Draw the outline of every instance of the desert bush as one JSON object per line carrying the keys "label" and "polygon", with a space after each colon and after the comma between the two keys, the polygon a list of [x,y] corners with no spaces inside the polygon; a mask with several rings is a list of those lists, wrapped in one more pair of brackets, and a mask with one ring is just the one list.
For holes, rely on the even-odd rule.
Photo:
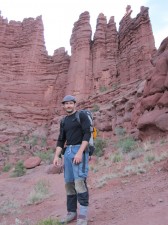
{"label": "desert bush", "polygon": [[23,136],[23,141],[27,143],[29,142],[29,136],[25,135],[27,136]]}
{"label": "desert bush", "polygon": [[97,179],[96,183],[96,187],[98,188],[101,188],[107,184],[109,180],[110,180],[119,176],[117,173],[113,173],[111,174],[107,174],[102,176],[101,178]]}
{"label": "desert bush", "polygon": [[11,169],[12,165],[10,164],[5,164],[5,165],[2,170],[3,172],[7,172]]}
{"label": "desert bush", "polygon": [[119,162],[123,160],[123,156],[119,153],[118,153],[114,154],[114,156],[112,158],[112,160],[115,164],[115,162]]}
{"label": "desert bush", "polygon": [[9,145],[7,144],[5,145],[1,145],[0,148],[0,152],[3,153],[8,154],[9,152]]}
{"label": "desert bush", "polygon": [[137,148],[136,150],[129,153],[129,156],[130,160],[133,160],[138,158],[142,156],[143,154],[143,149],[141,148]]}
{"label": "desert bush", "polygon": [[148,140],[142,143],[142,147],[144,150],[145,151],[150,151],[152,148],[152,142]]}
{"label": "desert bush", "polygon": [[116,90],[118,88],[119,84],[117,83],[113,83],[112,86],[112,90]]}
{"label": "desert bush", "polygon": [[33,146],[34,146],[38,144],[38,137],[36,136],[32,136],[31,139],[29,139],[28,143]]}
{"label": "desert bush", "polygon": [[155,160],[155,156],[151,154],[149,156],[148,154],[145,158],[146,161],[151,162]]}
{"label": "desert bush", "polygon": [[11,176],[14,177],[18,177],[23,176],[26,172],[26,168],[24,166],[22,161],[19,161],[15,166],[14,170]]}
{"label": "desert bush", "polygon": [[145,164],[139,163],[141,164],[135,165],[129,165],[124,168],[123,172],[123,176],[128,176],[134,174],[139,174],[146,173]]}
{"label": "desert bush", "polygon": [[161,138],[160,143],[162,145],[168,142],[168,140],[165,138]]}
{"label": "desert bush", "polygon": [[135,149],[137,144],[136,143],[136,142],[133,138],[129,137],[121,139],[120,139],[118,143],[117,144],[117,148],[121,149],[121,150],[123,153],[127,153]]}
{"label": "desert bush", "polygon": [[109,89],[105,86],[100,86],[99,90],[100,92],[104,92],[108,90]]}
{"label": "desert bush", "polygon": [[50,163],[52,162],[54,157],[54,153],[53,149],[48,149],[50,150],[43,152],[45,151],[39,151],[34,154],[39,157],[40,157],[42,161]]}
{"label": "desert bush", "polygon": [[29,219],[24,219],[24,221],[17,218],[15,220],[15,224],[11,224],[14,225],[33,225],[32,221]]}
{"label": "desert bush", "polygon": [[104,140],[100,138],[96,138],[95,141],[95,148],[94,155],[95,155],[99,157],[103,156],[104,152],[104,148],[108,145],[107,144],[106,140]]}
{"label": "desert bush", "polygon": [[16,137],[15,141],[14,139],[14,144],[19,144],[20,142],[20,137]]}
{"label": "desert bush", "polygon": [[47,146],[46,145],[47,140],[46,137],[42,137],[41,140],[41,146],[43,147]]}
{"label": "desert bush", "polygon": [[28,204],[33,204],[41,202],[41,201],[47,197],[48,197],[49,189],[49,185],[47,181],[45,180],[41,180],[39,181],[35,184],[34,189],[30,194],[28,200]]}
{"label": "desert bush", "polygon": [[155,156],[155,161],[158,162],[159,162],[168,158],[168,153],[167,152],[163,152],[161,155]]}
{"label": "desert bush", "polygon": [[116,127],[114,131],[117,136],[124,136],[126,134],[126,130],[122,127]]}
{"label": "desert bush", "polygon": [[19,204],[14,200],[6,199],[8,200],[4,200],[6,201],[0,203],[0,214],[2,215],[14,213],[18,212]]}
{"label": "desert bush", "polygon": [[90,111],[95,112],[99,111],[100,107],[96,104],[94,104],[92,110]]}
{"label": "desert bush", "polygon": [[36,224],[37,225],[61,225],[61,223],[57,220],[51,219],[48,219],[41,221]]}

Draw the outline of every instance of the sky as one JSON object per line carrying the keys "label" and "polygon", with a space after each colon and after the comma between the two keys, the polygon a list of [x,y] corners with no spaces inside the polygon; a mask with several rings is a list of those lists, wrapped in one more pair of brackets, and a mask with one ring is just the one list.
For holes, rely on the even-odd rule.
{"label": "sky", "polygon": [[90,14],[90,23],[92,28],[92,32],[94,35],[97,19],[99,14],[102,13],[106,16],[108,22],[111,16],[114,16],[117,28],[118,30],[119,23],[126,11],[126,6],[131,4],[132,11],[132,18],[136,17],[136,16],[140,11],[140,6],[144,6],[149,7],[149,15],[151,20],[153,32],[155,39],[155,44],[158,49],[161,42],[164,38],[168,36],[168,18],[167,14],[168,8],[168,0],[102,0],[36,0],[0,0],[0,6],[1,16],[8,19],[8,21],[12,20],[19,21],[23,21],[23,19],[31,17],[35,18],[42,15],[42,18],[44,26],[44,35],[46,48],[49,55],[53,55],[55,49],[62,47],[66,47],[65,48],[69,55],[71,54],[70,39],[74,23],[79,19],[80,14],[87,10]]}

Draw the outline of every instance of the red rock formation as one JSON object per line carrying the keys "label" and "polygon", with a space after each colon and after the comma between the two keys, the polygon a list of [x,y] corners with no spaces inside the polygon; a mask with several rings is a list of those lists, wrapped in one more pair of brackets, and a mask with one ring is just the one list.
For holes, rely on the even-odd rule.
{"label": "red rock formation", "polygon": [[151,65],[150,60],[152,56],[155,51],[155,47],[153,34],[147,7],[141,7],[141,11],[135,18],[131,18],[131,13],[132,11],[130,7],[127,7],[127,12],[123,18],[120,23],[119,32],[119,55],[117,67],[121,83],[128,81],[132,81],[136,79],[142,79],[146,78],[150,71]]}
{"label": "red rock formation", "polygon": [[[108,23],[105,16],[101,13],[98,15],[96,29],[93,40],[91,40],[92,32],[90,24],[90,16],[88,12],[85,12],[80,15],[79,20],[75,22],[70,41],[72,49],[72,54],[70,58],[64,48],[60,48],[55,51],[53,56],[48,56],[45,46],[43,30],[43,23],[41,17],[24,19],[23,22],[7,21],[0,16],[0,58],[0,121],[4,121],[0,125],[0,142],[6,142],[10,136],[17,136],[34,135],[48,137],[48,142],[53,144],[57,135],[59,126],[60,116],[62,112],[60,105],[61,100],[65,94],[74,94],[78,99],[80,108],[90,108],[99,107],[100,111],[97,113],[96,122],[101,134],[107,137],[114,133],[116,128],[121,126],[127,129],[131,132],[138,125],[138,120],[146,110],[155,108],[155,102],[157,102],[157,107],[167,107],[167,93],[164,89],[168,87],[168,80],[164,73],[158,78],[155,73],[145,81],[145,79],[150,73],[153,66],[151,63],[156,64],[157,72],[159,71],[159,65],[164,68],[165,61],[159,61],[157,56],[151,61],[152,56],[155,51],[153,34],[148,13],[148,8],[142,7],[140,12],[136,18],[131,19],[131,8],[127,6],[127,11],[120,23],[119,31],[117,32],[114,17],[111,17]],[[157,127],[162,130],[166,117],[164,114],[157,123]],[[159,51],[167,57],[164,44]],[[141,124],[140,129],[143,127],[141,118]],[[163,95],[160,94],[164,91]]]}
{"label": "red rock formation", "polygon": [[[43,25],[41,16],[35,19],[31,18],[22,20],[23,22],[8,21],[1,16],[0,17],[0,27],[1,31],[0,38],[0,77],[1,81],[0,86],[0,120],[3,121],[3,126],[1,129],[0,140],[6,140],[6,136],[15,135],[20,135],[25,134],[26,130],[31,130],[34,122],[40,126],[43,122],[45,125],[52,113],[54,113],[53,109],[63,96],[66,83],[66,78],[70,60],[64,48],[59,49],[55,51],[54,56],[48,56],[45,46],[43,30]],[[27,125],[26,121],[31,123]]]}
{"label": "red rock formation", "polygon": [[116,25],[114,21],[114,17],[111,17],[108,24],[107,25],[106,17],[102,14],[98,15],[96,30],[94,36],[92,48],[92,62],[93,64],[92,71],[94,82],[94,88],[96,92],[102,91],[111,88],[113,83],[117,80],[117,69],[116,65],[117,61],[118,43],[118,38],[117,34]]}
{"label": "red rock formation", "polygon": [[68,83],[66,93],[72,93],[78,96],[78,100],[86,99],[89,95],[105,91],[111,88],[116,88],[119,82],[121,83],[133,81],[137,79],[144,79],[150,72],[152,66],[150,61],[155,50],[154,40],[150,20],[148,13],[148,8],[142,6],[140,12],[136,18],[131,19],[131,8],[127,6],[127,11],[120,23],[119,32],[117,32],[114,17],[111,17],[108,24],[106,18],[102,13],[98,16],[96,29],[92,43],[91,40],[91,30],[89,22],[89,13],[87,12],[83,13],[74,25],[73,33],[71,39],[72,53],[70,66],[68,74]]}
{"label": "red rock formation", "polygon": [[106,18],[102,13],[98,16],[96,30],[94,36],[93,41],[91,41],[91,29],[89,21],[90,17],[88,12],[84,12],[80,17],[78,21],[74,25],[73,32],[71,37],[71,41],[72,53],[70,65],[68,73],[68,82],[66,90],[66,93],[72,93],[77,96],[79,100],[86,99],[88,96],[97,92],[105,90],[112,86],[113,82],[117,80],[117,70],[116,65],[117,59],[118,43],[116,26],[114,21],[114,17],[111,17],[108,24],[107,23]]}
{"label": "red rock formation", "polygon": [[90,21],[90,17],[88,12],[85,12],[80,15],[79,19],[74,25],[70,42],[71,46],[72,52],[69,69],[68,74],[68,79],[67,83],[66,92],[68,94],[72,94],[76,96],[80,99],[84,99],[87,96],[92,93],[93,82],[92,77],[91,69],[92,65],[90,48],[91,46],[91,33],[92,35],[91,27],[89,21]]}
{"label": "red rock formation", "polygon": [[154,66],[152,72],[149,77],[145,85],[143,97],[138,103],[141,108],[141,114],[143,115],[139,115],[139,120],[137,117],[137,126],[139,129],[141,138],[144,138],[152,134],[158,137],[160,136],[164,136],[168,134],[168,110],[167,105],[168,107],[167,92],[167,84],[166,82],[168,78],[168,38],[165,38],[161,44],[160,48],[159,48],[154,57],[152,60],[153,66]]}

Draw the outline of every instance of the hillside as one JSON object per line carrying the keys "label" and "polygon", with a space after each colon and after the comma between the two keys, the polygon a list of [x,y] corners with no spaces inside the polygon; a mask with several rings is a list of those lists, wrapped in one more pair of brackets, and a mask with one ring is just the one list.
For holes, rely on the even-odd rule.
{"label": "hillside", "polygon": [[[117,150],[110,144],[106,147],[104,156],[97,159],[94,156],[90,162],[90,171],[88,180],[88,184],[90,192],[90,204],[89,225],[109,225],[113,224],[118,225],[134,224],[141,225],[167,225],[168,217],[167,213],[168,207],[168,161],[166,164],[168,141],[166,140],[160,142],[148,142],[144,145],[143,153],[134,159],[132,153],[138,151],[136,149],[124,155],[122,160],[117,161],[113,160]],[[0,191],[1,195],[0,212],[0,225],[12,225],[16,224],[29,225],[35,225],[37,222],[46,220],[47,218],[58,219],[66,212],[65,206],[66,202],[64,186],[63,173],[59,174],[47,174],[46,172],[49,165],[43,162],[36,168],[27,170],[26,174],[20,177],[11,177],[12,169],[8,172],[4,172],[0,174]],[[47,186],[48,192],[44,194],[43,198],[38,198],[38,192],[33,196],[33,191],[41,181],[41,189]]]}

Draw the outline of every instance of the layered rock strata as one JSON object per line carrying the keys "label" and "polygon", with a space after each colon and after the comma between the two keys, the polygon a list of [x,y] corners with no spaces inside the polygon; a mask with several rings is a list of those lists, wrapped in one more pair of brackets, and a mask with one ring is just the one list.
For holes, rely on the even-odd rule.
{"label": "layered rock strata", "polygon": [[[1,16],[0,17],[0,27],[1,31],[0,38],[0,114],[1,125],[2,124],[1,130],[0,139],[4,140],[11,135],[23,135],[25,130],[30,130],[34,123],[38,125],[45,125],[54,111],[57,104],[62,98],[64,94],[62,90],[65,89],[69,64],[70,59],[64,48],[57,49],[53,56],[48,56],[45,45],[43,31],[44,31],[43,26],[42,17],[24,19],[23,22],[8,21]],[[30,122],[30,124],[25,125]]]}
{"label": "layered rock strata", "polygon": [[91,30],[89,22],[89,16],[88,12],[83,13],[74,25],[71,41],[72,53],[70,67],[68,73],[68,83],[66,93],[72,93],[78,96],[79,101],[87,97],[92,94],[98,93],[114,88],[119,84],[127,82],[131,82],[137,79],[145,79],[148,75],[152,66],[150,61],[156,50],[149,16],[147,7],[141,7],[141,11],[135,18],[131,18],[131,9],[129,5],[125,15],[121,20],[118,33],[117,31],[114,17],[111,17],[108,23],[106,17],[102,13],[98,16],[96,29],[92,42],[91,37]]}
{"label": "layered rock strata", "polygon": [[[120,22],[119,31],[117,31],[113,16],[108,22],[104,14],[100,13],[97,19],[97,27],[92,39],[92,30],[90,24],[90,17],[89,12],[85,12],[80,15],[79,20],[75,22],[70,40],[72,56],[68,56],[64,48],[60,48],[55,51],[53,56],[49,56],[45,47],[43,22],[41,17],[25,19],[21,22],[9,21],[0,16],[0,77],[1,81],[0,86],[0,119],[1,123],[0,128],[0,141],[4,143],[10,136],[37,135],[41,135],[49,138],[53,143],[59,126],[60,116],[62,112],[60,105],[61,100],[65,94],[71,94],[75,95],[80,103],[80,107],[94,108],[98,104],[107,104],[105,108],[100,110],[100,117],[98,116],[97,124],[101,124],[100,130],[104,132],[114,131],[116,126],[123,124],[131,129],[130,125],[132,120],[135,127],[138,121],[132,119],[132,110],[137,98],[142,96],[144,83],[142,82],[150,73],[153,67],[150,60],[155,52],[154,40],[150,20],[148,13],[148,8],[142,6],[140,12],[136,18],[131,18],[131,9],[128,5],[126,13]],[[127,92],[127,97],[120,96],[122,90]],[[157,94],[154,99],[160,99],[160,90]],[[108,118],[107,122],[101,123],[102,118]],[[166,100],[166,91],[161,102]],[[163,79],[159,78],[159,82],[163,84]],[[132,90],[134,82],[136,90]],[[150,88],[150,95],[154,92]],[[143,105],[147,105],[144,100]],[[89,106],[91,100],[93,104]],[[107,112],[103,111],[107,108]]]}

